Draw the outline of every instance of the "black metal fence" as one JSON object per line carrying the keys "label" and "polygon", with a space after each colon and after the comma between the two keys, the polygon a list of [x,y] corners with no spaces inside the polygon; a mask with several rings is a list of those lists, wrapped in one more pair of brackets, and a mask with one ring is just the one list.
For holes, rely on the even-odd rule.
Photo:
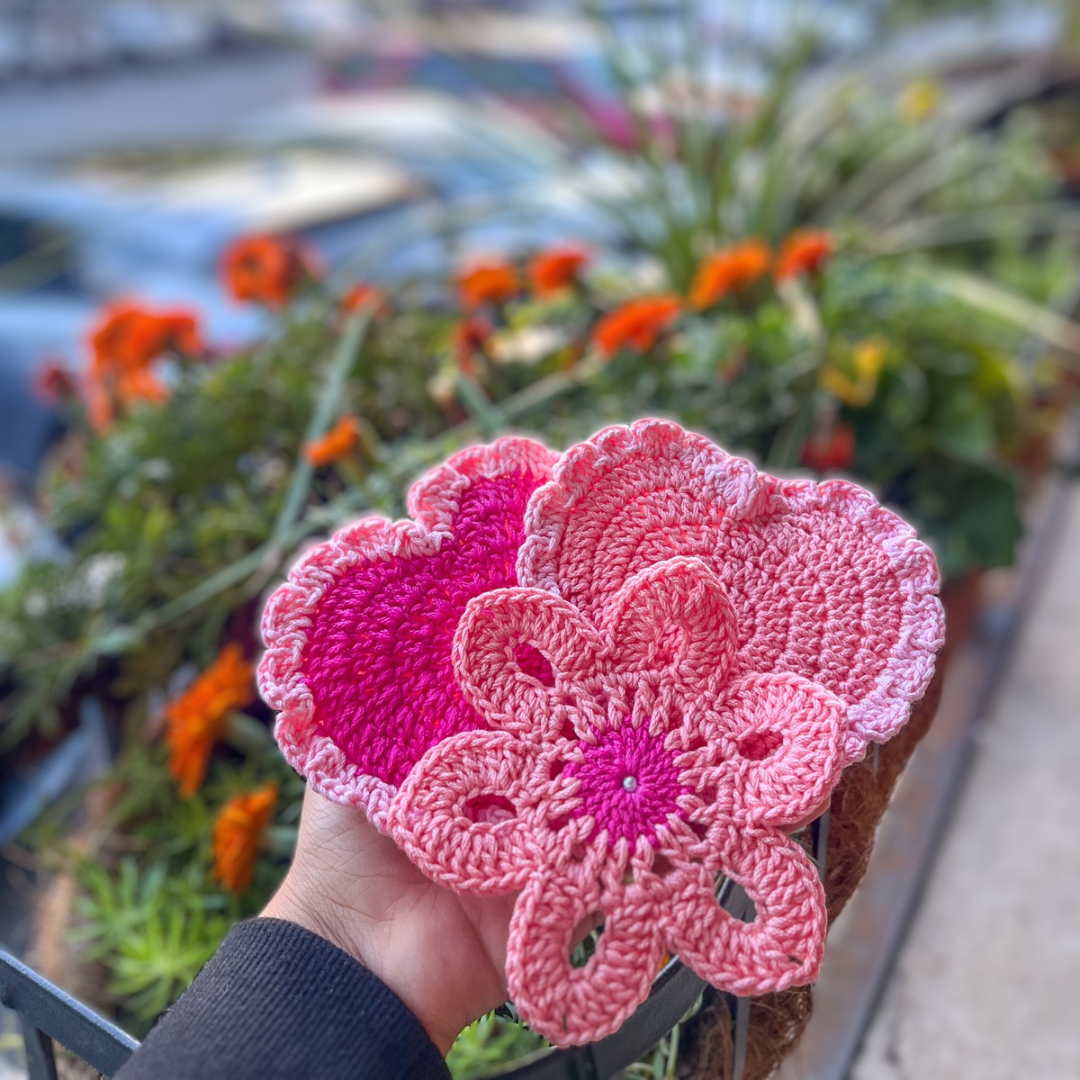
{"label": "black metal fence", "polygon": [[140,1044],[119,1028],[96,1014],[85,1005],[7,953],[0,952],[0,1004],[14,1011],[19,1020],[25,1043],[29,1080],[56,1080],[57,1074],[53,1041],[61,1044],[107,1077],[112,1077]]}

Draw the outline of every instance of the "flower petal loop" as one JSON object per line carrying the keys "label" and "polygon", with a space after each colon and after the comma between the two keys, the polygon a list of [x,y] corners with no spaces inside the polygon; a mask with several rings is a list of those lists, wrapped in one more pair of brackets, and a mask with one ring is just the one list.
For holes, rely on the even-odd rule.
{"label": "flower petal loop", "polygon": [[680,557],[643,569],[624,586],[613,603],[610,617],[611,663],[617,672],[637,672],[671,680],[690,693],[701,693],[718,684],[733,663],[737,642],[735,612],[719,580],[701,559]]}
{"label": "flower petal loop", "polygon": [[841,775],[845,706],[840,699],[822,687],[791,673],[749,676],[734,683],[718,704],[716,715],[699,717],[690,725],[699,743],[708,743],[689,772],[698,791],[714,798],[699,817],[706,822],[724,818],[741,827],[763,825],[782,826],[798,823],[823,804]]}
{"label": "flower petal loop", "polygon": [[[510,927],[506,969],[510,996],[523,1019],[559,1045],[581,1045],[616,1030],[646,996],[664,953],[654,898],[640,889],[627,889],[617,896],[604,892],[593,876],[588,873],[557,875],[541,872],[531,879],[516,904]],[[587,917],[599,913],[605,920],[594,954],[578,969],[570,963],[573,932]]]}
{"label": "flower petal loop", "polygon": [[491,727],[529,735],[542,742],[554,738],[583,683],[596,677],[602,646],[600,636],[575,607],[543,590],[512,588],[496,590],[470,600],[458,625],[453,652],[455,676],[465,696]]}
{"label": "flower petal loop", "polygon": [[[777,991],[813,981],[817,976],[823,953],[827,922],[824,892],[815,868],[805,854],[780,833],[767,828],[746,831],[730,823],[722,829],[710,830],[710,846],[716,854],[698,866],[684,866],[671,882],[667,902],[658,905],[659,918],[673,951],[702,977],[715,986],[743,997]],[[714,875],[720,869],[745,889],[755,908],[753,921],[745,922],[721,908],[714,891]]]}
{"label": "flower petal loop", "polygon": [[535,862],[547,862],[556,868],[567,859],[573,836],[536,826],[537,798],[534,788],[535,759],[530,745],[505,732],[476,731],[453,737],[433,747],[412,770],[393,801],[387,824],[393,838],[424,873],[444,885],[466,893],[500,895],[523,888]]}

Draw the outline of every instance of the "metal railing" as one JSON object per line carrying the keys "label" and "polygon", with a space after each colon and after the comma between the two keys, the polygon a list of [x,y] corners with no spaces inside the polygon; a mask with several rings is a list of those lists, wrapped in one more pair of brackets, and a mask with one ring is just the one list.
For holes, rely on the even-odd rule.
{"label": "metal railing", "polygon": [[0,951],[0,1004],[12,1010],[18,1017],[24,1038],[29,1080],[57,1080],[54,1040],[82,1059],[106,1077],[111,1077],[127,1060],[140,1044],[118,1027],[96,1014],[85,1005],[9,954]]}

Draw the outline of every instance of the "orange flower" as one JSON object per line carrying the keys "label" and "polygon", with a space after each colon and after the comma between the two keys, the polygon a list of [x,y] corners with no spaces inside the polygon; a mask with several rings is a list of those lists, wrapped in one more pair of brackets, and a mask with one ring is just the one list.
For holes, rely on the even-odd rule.
{"label": "orange flower", "polygon": [[321,438],[305,445],[304,450],[305,457],[315,467],[325,466],[339,459],[352,451],[360,443],[360,431],[358,418],[352,415],[345,415],[339,419],[335,426]]}
{"label": "orange flower", "polygon": [[721,249],[705,261],[699,269],[691,290],[691,299],[694,307],[700,310],[710,307],[729,294],[744,289],[764,276],[768,269],[771,257],[769,249],[765,243],[757,239],[750,239]]}
{"label": "orange flower", "polygon": [[794,233],[787,238],[777,258],[774,271],[777,280],[781,281],[805,274],[819,272],[835,250],[835,243],[831,234],[822,230],[802,230]]}
{"label": "orange flower", "polygon": [[591,255],[580,247],[555,247],[538,254],[529,265],[529,275],[535,295],[539,297],[549,296],[576,283],[580,270],[590,261]]}
{"label": "orange flower", "polygon": [[650,350],[656,343],[659,337],[679,316],[681,309],[681,300],[673,295],[665,294],[630,301],[603,316],[597,323],[593,331],[593,341],[602,352],[609,356],[628,346],[642,352]]}
{"label": "orange flower", "polygon": [[299,284],[306,278],[316,278],[316,259],[299,241],[271,236],[248,236],[234,241],[226,250],[222,258],[222,275],[226,287],[235,300],[259,303],[271,308],[282,308],[292,297]]}
{"label": "orange flower", "polygon": [[204,348],[198,326],[197,318],[193,313],[179,310],[158,314],[159,331],[164,349],[170,348],[182,354],[189,356],[202,352]]}
{"label": "orange flower", "polygon": [[457,277],[457,285],[463,305],[467,308],[476,308],[486,303],[501,304],[512,298],[521,291],[521,283],[516,270],[511,265],[504,263],[492,262],[477,265]]}
{"label": "orange flower", "polygon": [[278,793],[278,786],[272,783],[254,792],[235,796],[226,803],[219,813],[213,828],[213,848],[214,862],[213,875],[227,891],[239,894],[244,892],[252,882],[255,865],[264,833],[272,816]]}
{"label": "orange flower", "polygon": [[488,339],[493,331],[493,327],[489,321],[479,316],[471,316],[461,320],[455,325],[453,333],[454,356],[458,369],[464,374],[471,376],[476,374],[475,358],[477,354],[482,352]]}
{"label": "orange flower", "polygon": [[170,350],[196,354],[202,347],[196,315],[185,310],[154,312],[130,301],[119,301],[106,307],[91,331],[89,339],[91,358],[86,387],[89,417],[92,427],[99,432],[108,429],[119,410],[139,399],[159,403],[167,398],[167,389],[152,369],[153,363]]}
{"label": "orange flower", "polygon": [[350,288],[341,299],[340,308],[343,314],[349,314],[366,305],[371,305],[373,318],[384,318],[390,315],[391,308],[390,301],[384,291],[371,284],[359,283]]}
{"label": "orange flower", "polygon": [[224,647],[212,665],[196,678],[190,687],[166,707],[166,740],[169,751],[169,771],[179,785],[181,795],[186,798],[194,794],[202,784],[213,748],[219,737],[229,713],[250,703],[254,697],[253,664],[245,660],[240,644],[230,643]]}
{"label": "orange flower", "polygon": [[804,445],[801,456],[803,464],[816,471],[822,473],[832,470],[847,470],[853,462],[856,448],[855,432],[850,424],[838,422],[829,433],[814,433]]}

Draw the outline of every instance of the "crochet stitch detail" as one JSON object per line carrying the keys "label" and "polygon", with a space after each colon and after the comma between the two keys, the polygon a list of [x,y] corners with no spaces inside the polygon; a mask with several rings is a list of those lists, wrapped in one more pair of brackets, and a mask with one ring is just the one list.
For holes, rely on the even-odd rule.
{"label": "crochet stitch detail", "polygon": [[907,719],[910,704],[925,692],[944,633],[943,609],[937,596],[940,581],[933,553],[898,516],[880,506],[869,493],[847,481],[779,480],[667,421],[646,420],[607,429],[563,455],[553,480],[532,497],[526,521],[526,537],[518,556],[518,581],[565,598],[591,620],[600,620],[623,585],[642,569],[678,555],[700,557],[721,581],[737,616],[739,631],[735,661],[736,672],[793,672],[828,688],[847,704],[844,763],[862,759],[870,743],[888,741]]}
{"label": "crochet stitch detail", "polygon": [[490,589],[516,584],[515,561],[527,499],[550,475],[558,456],[532,440],[505,437],[494,444],[466,449],[424,476],[411,489],[407,505],[415,521],[360,520],[308,552],[268,602],[262,620],[267,649],[259,669],[259,687],[267,703],[279,712],[275,734],[288,761],[322,794],[341,802],[362,807],[381,830],[391,795],[426,749],[452,734],[481,726],[481,720],[462,696],[451,671],[451,648],[456,624],[469,599]]}
{"label": "crochet stitch detail", "polygon": [[[720,580],[700,559],[679,557],[646,568],[626,582],[596,625],[571,603],[544,590],[518,587],[495,590],[470,601],[454,635],[454,668],[464,695],[491,729],[457,734],[433,746],[403,781],[386,821],[391,836],[430,877],[458,891],[492,895],[522,890],[512,917],[507,957],[508,989],[523,1019],[558,1045],[590,1042],[615,1030],[645,997],[664,950],[673,951],[715,985],[739,994],[763,993],[814,980],[821,962],[826,924],[824,897],[814,865],[781,830],[820,806],[839,776],[845,704],[832,692],[793,673],[740,675],[736,669],[737,618]],[[755,904],[755,919],[745,923],[722,910],[713,891],[719,872],[742,884]],[[598,912],[605,922],[596,951],[581,969],[570,964],[570,942],[576,925]],[[552,677],[544,683],[515,659],[523,645],[546,656]]]}

